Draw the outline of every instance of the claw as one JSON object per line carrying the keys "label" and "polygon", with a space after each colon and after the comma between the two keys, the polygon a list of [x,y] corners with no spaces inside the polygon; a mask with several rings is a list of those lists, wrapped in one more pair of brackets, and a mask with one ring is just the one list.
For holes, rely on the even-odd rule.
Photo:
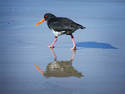
{"label": "claw", "polygon": [[73,47],[72,50],[76,50],[76,47]]}
{"label": "claw", "polygon": [[48,46],[48,48],[56,48],[53,46]]}

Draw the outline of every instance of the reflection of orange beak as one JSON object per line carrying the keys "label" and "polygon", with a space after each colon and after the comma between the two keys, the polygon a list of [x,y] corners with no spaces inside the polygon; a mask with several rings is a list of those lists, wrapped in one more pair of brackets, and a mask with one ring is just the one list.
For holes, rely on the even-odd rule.
{"label": "reflection of orange beak", "polygon": [[35,64],[33,65],[37,68],[35,69],[38,69],[39,73],[40,71],[42,75],[44,75],[44,71],[40,69],[41,68],[37,65]]}
{"label": "reflection of orange beak", "polygon": [[45,19],[44,17],[41,21],[36,24],[36,26],[37,26],[46,20]]}

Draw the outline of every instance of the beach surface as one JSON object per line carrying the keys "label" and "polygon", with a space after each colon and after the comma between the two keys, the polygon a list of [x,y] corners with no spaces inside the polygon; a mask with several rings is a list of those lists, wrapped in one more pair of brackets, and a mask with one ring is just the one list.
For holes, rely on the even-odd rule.
{"label": "beach surface", "polygon": [[[94,0],[93,2],[89,0],[76,0],[72,1],[64,0],[61,1],[57,0],[50,0],[52,1],[44,0],[3,0],[0,4],[0,94],[64,94],[125,94],[125,11],[125,2],[122,0],[117,1],[115,0]],[[78,30],[74,33],[74,37],[76,42],[77,48],[76,53],[69,48],[72,48],[72,42],[70,36],[63,35],[59,37],[54,49],[50,49],[46,47],[54,40],[54,36],[51,32],[47,26],[46,22],[45,22],[38,26],[35,26],[36,23],[41,20],[46,12],[52,13],[60,17],[67,17],[82,25],[87,28],[84,30]]]}

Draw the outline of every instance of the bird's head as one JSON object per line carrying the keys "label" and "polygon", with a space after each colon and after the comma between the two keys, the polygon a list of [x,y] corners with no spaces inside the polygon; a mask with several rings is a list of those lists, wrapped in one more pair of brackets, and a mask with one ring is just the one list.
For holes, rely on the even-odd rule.
{"label": "bird's head", "polygon": [[37,26],[42,23],[42,22],[47,21],[52,18],[55,18],[56,16],[50,13],[46,13],[44,16],[44,18],[35,25]]}

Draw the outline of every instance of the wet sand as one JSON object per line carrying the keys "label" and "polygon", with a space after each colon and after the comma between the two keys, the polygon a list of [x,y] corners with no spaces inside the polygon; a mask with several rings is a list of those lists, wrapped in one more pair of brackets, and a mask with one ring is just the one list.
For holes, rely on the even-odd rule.
{"label": "wet sand", "polygon": [[[125,7],[125,3],[121,0],[120,2],[110,1],[111,2],[105,1],[84,1],[80,0],[71,2],[66,0],[62,1],[55,0],[52,2],[39,0],[38,1],[28,0],[27,1],[23,0],[19,1],[15,0],[5,0],[0,3],[0,94],[26,94],[28,93],[33,94],[37,93],[38,94],[125,94],[125,62],[124,58],[125,54],[125,42],[124,44],[125,36],[124,38],[125,32],[125,12],[124,14]],[[37,27],[35,25],[42,17],[46,12],[51,12],[58,16],[62,16],[70,18],[86,27],[86,30],[79,30],[74,33],[75,41],[76,39],[77,48],[76,52],[72,52],[71,48],[72,46],[72,42],[69,35],[60,36],[55,46],[54,51],[46,47],[54,40],[54,36],[47,27],[46,22]]]}

